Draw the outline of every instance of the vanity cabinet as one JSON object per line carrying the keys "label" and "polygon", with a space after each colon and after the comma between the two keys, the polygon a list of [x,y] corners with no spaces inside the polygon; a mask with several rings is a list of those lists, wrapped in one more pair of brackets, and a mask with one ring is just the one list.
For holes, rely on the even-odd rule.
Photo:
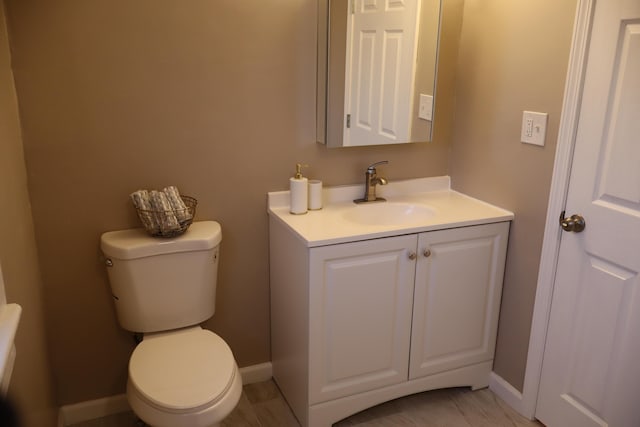
{"label": "vanity cabinet", "polygon": [[272,345],[273,376],[301,424],[314,427],[327,426],[347,416],[388,400],[426,390],[456,386],[487,387],[492,366],[509,227],[508,221],[306,248],[305,243],[278,220],[270,218]]}

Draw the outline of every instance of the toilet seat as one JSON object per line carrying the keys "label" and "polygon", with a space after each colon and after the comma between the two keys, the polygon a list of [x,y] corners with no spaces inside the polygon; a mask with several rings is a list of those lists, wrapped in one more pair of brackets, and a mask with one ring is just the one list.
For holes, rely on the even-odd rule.
{"label": "toilet seat", "polygon": [[183,330],[147,335],[134,351],[129,362],[129,380],[140,396],[151,404],[169,412],[192,412],[211,406],[224,397],[232,385],[237,374],[234,357],[228,345],[219,336],[208,330],[196,327]]}

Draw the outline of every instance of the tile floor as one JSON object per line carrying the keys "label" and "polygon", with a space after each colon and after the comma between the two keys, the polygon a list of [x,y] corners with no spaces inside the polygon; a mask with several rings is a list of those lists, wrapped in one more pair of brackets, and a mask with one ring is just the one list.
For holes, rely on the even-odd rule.
{"label": "tile floor", "polygon": [[[379,405],[340,421],[334,427],[364,426],[381,427],[534,427],[543,425],[535,421],[529,421],[519,415],[487,389],[473,392],[466,388],[455,388],[451,389],[437,390],[412,395]],[[244,386],[240,402],[236,408],[223,423],[222,427],[300,427],[274,382],[268,381]],[[143,426],[130,411],[115,415],[73,425],[73,427],[139,427]]]}

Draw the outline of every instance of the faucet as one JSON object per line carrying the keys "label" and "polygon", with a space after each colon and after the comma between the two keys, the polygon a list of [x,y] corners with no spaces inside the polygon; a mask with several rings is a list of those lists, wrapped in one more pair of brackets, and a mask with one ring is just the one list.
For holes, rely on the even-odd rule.
{"label": "faucet", "polygon": [[378,177],[376,173],[376,166],[390,163],[386,160],[369,165],[365,173],[365,191],[364,198],[354,200],[355,203],[359,203],[376,202],[385,201],[385,199],[380,197],[376,197],[376,184],[385,185],[388,183],[387,179],[382,177]]}

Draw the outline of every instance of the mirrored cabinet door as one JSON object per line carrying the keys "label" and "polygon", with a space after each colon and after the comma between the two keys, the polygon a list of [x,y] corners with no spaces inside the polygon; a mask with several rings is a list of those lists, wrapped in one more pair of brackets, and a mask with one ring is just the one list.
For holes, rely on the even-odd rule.
{"label": "mirrored cabinet door", "polygon": [[437,57],[441,10],[440,0],[319,0],[318,21],[318,73],[317,140],[331,147],[393,144],[431,141],[433,125]]}

